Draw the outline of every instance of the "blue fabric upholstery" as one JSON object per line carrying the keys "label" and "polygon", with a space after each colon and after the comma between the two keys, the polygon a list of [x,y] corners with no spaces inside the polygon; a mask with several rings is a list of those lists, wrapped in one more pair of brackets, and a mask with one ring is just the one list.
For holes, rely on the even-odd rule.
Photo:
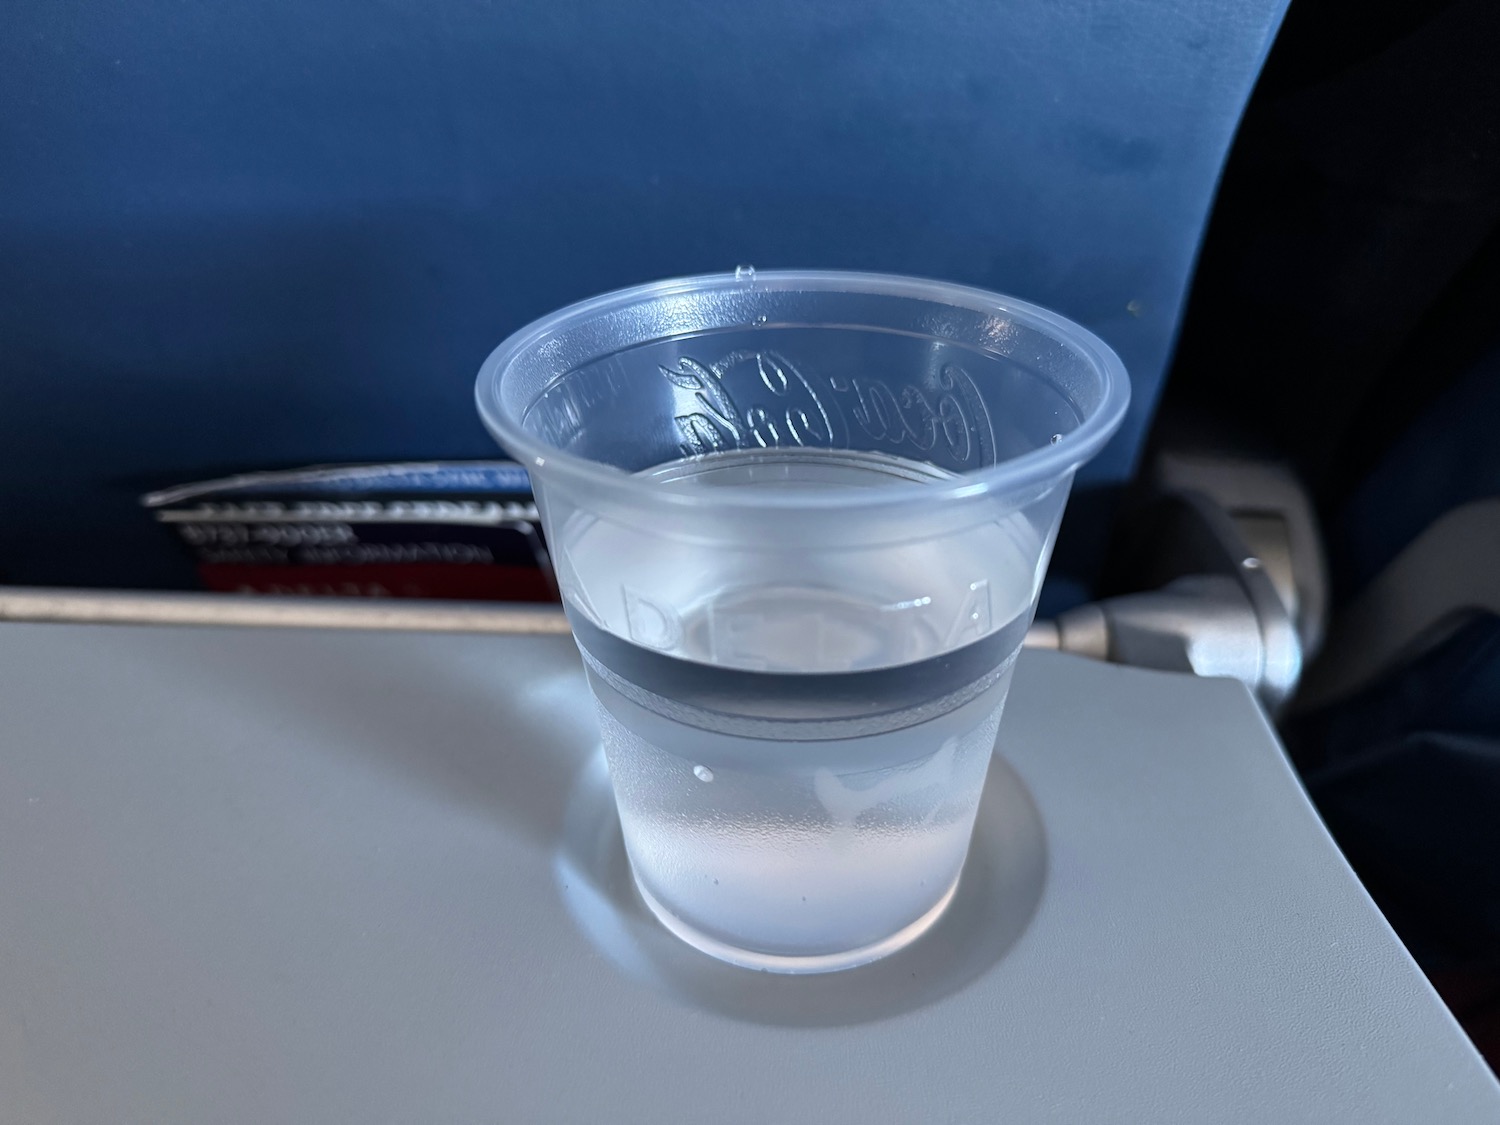
{"label": "blue fabric upholstery", "polygon": [[471,407],[471,381],[484,354],[514,327],[563,303],[621,284],[736,265],[866,268],[936,276],[998,288],[1055,307],[1099,331],[1125,358],[1137,389],[1130,420],[1083,481],[1103,488],[1128,478],[1157,396],[1216,179],[1286,0],[884,0],[719,4],[685,0],[249,2],[18,0],[0,40],[0,513],[0,578],[14,583],[186,585],[186,567],[133,504],[143,489],[229,471],[350,460],[494,455]]}

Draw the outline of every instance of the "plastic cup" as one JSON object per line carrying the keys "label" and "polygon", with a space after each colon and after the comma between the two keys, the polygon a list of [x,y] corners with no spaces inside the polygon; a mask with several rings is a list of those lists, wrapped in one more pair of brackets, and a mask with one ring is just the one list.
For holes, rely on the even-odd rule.
{"label": "plastic cup", "polygon": [[642,899],[669,930],[706,953],[739,965],[787,973],[851,968],[907,946],[937,920],[957,888],[1016,655],[1029,624],[1074,473],[1118,428],[1129,398],[1121,361],[1095,336],[1052,312],[993,293],[925,280],[841,272],[752,272],[672,280],[607,294],[558,311],[510,336],[485,362],[476,388],[481,415],[499,442],[530,470],[565,605],[594,693],[625,845]]}

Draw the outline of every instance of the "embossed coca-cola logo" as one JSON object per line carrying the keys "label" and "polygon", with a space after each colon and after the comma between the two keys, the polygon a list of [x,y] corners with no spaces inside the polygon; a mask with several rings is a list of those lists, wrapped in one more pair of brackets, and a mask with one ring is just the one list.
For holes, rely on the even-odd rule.
{"label": "embossed coca-cola logo", "polygon": [[685,355],[658,370],[677,387],[692,394],[692,408],[675,415],[680,449],[687,456],[754,447],[880,448],[961,470],[994,463],[994,437],[986,407],[970,376],[956,364],[945,364],[923,382],[892,385],[884,380],[857,376],[821,378],[801,371],[784,357],[770,351],[736,351],[709,365]]}
{"label": "embossed coca-cola logo", "polygon": [[880,444],[930,460],[935,453],[947,467],[974,468],[995,463],[994,438],[985,404],[968,373],[952,363],[943,365],[925,384],[907,383],[894,389],[884,380],[857,377],[830,379],[831,390],[850,401],[850,416],[864,434]]}
{"label": "embossed coca-cola logo", "polygon": [[843,447],[843,420],[832,414],[812,383],[782,357],[771,351],[734,351],[710,365],[683,355],[671,366],[661,365],[659,371],[677,387],[692,394],[694,408],[675,415],[683,455],[699,455],[730,448]]}
{"label": "embossed coca-cola logo", "polygon": [[[902,381],[840,371],[829,374],[804,369],[776,349],[737,349],[710,363],[681,353],[667,362],[655,362],[656,373],[671,385],[671,438],[677,456],[692,457],[730,450],[800,447],[883,451],[963,473],[995,463],[995,437],[986,405],[970,375],[958,363],[942,363],[913,381]],[[588,456],[590,439],[598,439],[606,449],[626,441],[620,400],[642,394],[638,378],[652,375],[615,356],[608,360],[571,371],[548,386],[527,411],[526,426],[559,448],[578,449]],[[642,467],[671,457],[671,448],[642,450]]]}

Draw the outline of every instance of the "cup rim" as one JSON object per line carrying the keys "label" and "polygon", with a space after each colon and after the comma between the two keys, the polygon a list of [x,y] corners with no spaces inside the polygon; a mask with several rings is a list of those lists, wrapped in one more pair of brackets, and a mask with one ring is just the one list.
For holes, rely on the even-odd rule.
{"label": "cup rim", "polygon": [[[886,508],[896,505],[1001,496],[1061,482],[1098,453],[1122,423],[1131,397],[1128,375],[1118,355],[1094,333],[1055,312],[1029,302],[981,288],[924,278],[873,272],[789,269],[760,271],[743,268],[730,273],[683,276],[617,289],[565,306],[518,329],[489,354],[479,371],[475,391],[480,417],[504,450],[530,471],[586,489],[588,496],[633,504],[779,511]],[[746,288],[769,290],[826,291],[905,297],[986,314],[1000,314],[1049,335],[1085,359],[1104,388],[1098,404],[1062,442],[1046,445],[951,479],[919,483],[895,482],[854,489],[841,488],[676,490],[651,488],[629,471],[561,450],[529,434],[503,407],[499,391],[506,372],[516,360],[568,324],[670,296]]]}

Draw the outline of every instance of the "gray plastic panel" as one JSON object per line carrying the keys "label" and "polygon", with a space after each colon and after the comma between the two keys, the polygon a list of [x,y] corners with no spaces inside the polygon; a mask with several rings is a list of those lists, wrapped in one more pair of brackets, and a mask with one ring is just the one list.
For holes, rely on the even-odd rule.
{"label": "gray plastic panel", "polygon": [[583,681],[568,639],[10,624],[0,636],[0,1122],[35,1123],[389,1122],[1424,1121],[1500,1121],[1500,1088],[1396,940],[1327,837],[1252,701],[1237,684],[1159,675],[1029,652],[1019,669],[965,885],[944,923],[886,964],[818,980],[779,978],[722,967],[664,936],[633,901],[611,818]]}

